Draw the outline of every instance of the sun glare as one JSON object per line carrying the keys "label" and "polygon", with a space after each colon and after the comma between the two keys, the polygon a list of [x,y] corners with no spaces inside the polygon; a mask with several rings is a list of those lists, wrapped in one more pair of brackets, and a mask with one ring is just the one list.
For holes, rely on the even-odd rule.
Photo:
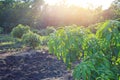
{"label": "sun glare", "polygon": [[57,4],[60,0],[44,0],[47,4],[52,5],[53,5]]}
{"label": "sun glare", "polygon": [[[69,5],[67,6],[74,5],[86,8],[91,6],[93,8],[97,8],[95,7],[101,6],[104,8],[102,9],[107,9],[110,5],[112,1],[115,1],[113,0],[63,0],[64,1],[67,2],[65,4]],[[46,3],[50,5],[53,5],[57,4],[61,1],[62,1],[62,0],[49,0],[45,0]]]}

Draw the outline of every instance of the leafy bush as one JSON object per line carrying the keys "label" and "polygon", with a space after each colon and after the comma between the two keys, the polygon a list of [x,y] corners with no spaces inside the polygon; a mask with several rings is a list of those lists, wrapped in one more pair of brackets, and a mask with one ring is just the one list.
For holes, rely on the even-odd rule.
{"label": "leafy bush", "polygon": [[49,40],[49,36],[41,36],[41,45],[47,45],[47,43]]}
{"label": "leafy bush", "polygon": [[29,26],[25,26],[21,24],[18,25],[14,28],[13,28],[11,33],[13,37],[20,38],[24,35],[22,34],[28,33],[30,30]]}
{"label": "leafy bush", "polygon": [[40,36],[37,34],[32,32],[28,32],[30,33],[23,34],[22,39],[24,43],[28,46],[32,47],[33,49],[38,46],[40,45]]}
{"label": "leafy bush", "polygon": [[47,27],[46,30],[46,34],[49,35],[51,33],[55,32],[57,30],[53,27]]}
{"label": "leafy bush", "polygon": [[39,31],[39,34],[43,36],[47,36],[52,33],[56,31],[57,30],[53,27],[48,27],[45,29],[43,29]]}
{"label": "leafy bush", "polygon": [[47,28],[39,30],[36,29],[32,29],[31,31],[38,34],[42,36],[47,36],[52,33],[56,31],[57,30],[53,27],[47,27]]}
{"label": "leafy bush", "polygon": [[64,61],[66,63],[69,68],[70,68],[71,62],[73,62],[81,57],[79,56],[83,56],[80,54],[83,52],[82,47],[83,46],[81,46],[84,40],[89,32],[84,29],[83,29],[79,27],[77,27],[67,26],[67,27],[60,29],[54,33],[52,34],[51,35],[49,39],[48,46],[49,46],[49,50],[52,54],[53,53],[60,59],[62,55],[63,62]]}
{"label": "leafy bush", "polygon": [[92,25],[91,25],[87,27],[91,32],[95,34],[102,24],[103,23],[97,23]]}
{"label": "leafy bush", "polygon": [[0,42],[8,42],[12,41],[12,42],[16,41],[16,38],[14,38],[10,35],[8,35],[2,34],[4,35],[0,35]]}
{"label": "leafy bush", "polygon": [[50,36],[48,44],[50,52],[55,54],[58,58],[63,60],[67,65],[69,68],[75,60],[80,60],[81,62],[75,68],[73,72],[73,76],[75,80],[114,80],[119,80],[120,76],[120,37],[120,22],[118,21],[110,20],[112,21],[107,21],[103,23],[100,24],[101,27],[97,30],[96,34],[91,33],[86,29],[88,28],[83,29],[79,27],[72,28],[72,27],[60,29],[54,33]]}

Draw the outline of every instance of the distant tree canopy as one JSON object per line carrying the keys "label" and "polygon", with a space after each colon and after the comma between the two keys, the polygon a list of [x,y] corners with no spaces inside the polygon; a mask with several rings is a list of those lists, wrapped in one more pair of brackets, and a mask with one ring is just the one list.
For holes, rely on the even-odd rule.
{"label": "distant tree canopy", "polygon": [[116,0],[111,4],[110,8],[106,10],[102,10],[102,8],[101,6],[93,10],[94,9],[86,9],[81,7],[73,6],[65,6],[64,2],[62,2],[58,5],[51,6],[46,4],[45,4],[44,0],[0,0],[0,27],[2,27],[3,28],[5,33],[9,33],[12,29],[14,27],[19,24],[28,25],[35,28],[39,29],[44,28],[48,26],[56,26],[69,25],[74,24],[86,26],[90,25],[97,22],[103,21],[107,19],[118,19],[116,18],[120,17],[120,0]]}
{"label": "distant tree canopy", "polygon": [[120,18],[120,0],[117,0],[113,1],[113,3],[111,5],[107,10],[103,11],[102,15],[104,18],[105,19],[115,19]]}
{"label": "distant tree canopy", "polygon": [[34,23],[34,21],[37,15],[36,14],[38,10],[40,12],[41,11],[40,7],[43,3],[43,0],[1,0],[0,3],[0,26],[4,28],[5,33],[9,32],[13,29],[12,28],[19,24],[30,25],[31,27]]}

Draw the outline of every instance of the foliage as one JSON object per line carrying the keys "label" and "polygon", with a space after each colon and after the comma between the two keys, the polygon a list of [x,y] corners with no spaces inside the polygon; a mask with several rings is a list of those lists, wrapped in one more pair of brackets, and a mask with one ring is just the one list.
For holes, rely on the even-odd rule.
{"label": "foliage", "polygon": [[57,30],[55,28],[51,26],[50,28],[49,25],[46,29],[46,35],[50,35],[48,34],[55,32]]}
{"label": "foliage", "polygon": [[58,58],[63,60],[67,65],[69,68],[73,62],[77,60],[78,60],[82,61],[75,68],[73,72],[73,76],[75,79],[76,80],[82,80],[80,79],[87,80],[118,80],[120,75],[120,70],[119,72],[120,66],[120,22],[113,20],[110,21],[106,21],[102,23],[99,25],[97,25],[101,27],[96,31],[96,34],[94,34],[88,31],[87,28],[75,27],[74,28],[72,27],[64,28],[56,31],[55,33],[51,34],[48,44],[50,52],[55,54]]}
{"label": "foliage", "polygon": [[56,31],[57,30],[53,27],[46,27],[48,28],[37,30],[39,29],[32,29],[33,32],[38,34],[42,36],[48,36],[52,33]]}
{"label": "foliage", "polygon": [[[100,6],[95,9],[90,9],[93,7],[89,5],[89,8],[87,9],[81,7],[73,6],[74,5],[67,7],[69,6],[64,6],[66,5],[65,3],[63,7],[63,3],[61,0],[62,4],[52,6],[44,4],[44,0],[0,0],[0,28],[1,26],[4,30],[4,33],[9,33],[16,25],[21,24],[28,25],[38,29],[44,28],[48,26],[59,26],[75,24],[80,25],[86,26],[90,25],[94,23],[103,21],[107,19],[115,19],[120,17],[119,1],[117,0],[114,2],[113,3],[110,8],[106,10],[102,10],[102,6],[101,8]],[[72,14],[71,12],[72,9]],[[52,12],[52,16],[51,14]]]}
{"label": "foliage", "polygon": [[23,46],[23,45],[20,39],[14,38],[10,35],[5,34],[7,35],[3,34],[1,34],[0,37],[0,53],[4,52],[13,51],[21,50]]}
{"label": "foliage", "polygon": [[52,33],[56,31],[56,29],[52,27],[47,27],[47,28],[40,30],[39,34],[43,36],[47,36]]}
{"label": "foliage", "polygon": [[115,19],[120,18],[120,1],[118,0],[114,0],[111,4],[111,6],[106,10],[102,13],[104,20],[113,19]]}
{"label": "foliage", "polygon": [[96,34],[97,30],[100,28],[102,23],[95,23],[97,24],[93,24],[87,27],[92,33]]}
{"label": "foliage", "polygon": [[11,33],[13,37],[20,38],[24,35],[22,34],[28,33],[30,29],[29,26],[25,26],[21,24],[18,25],[14,28],[13,29]]}
{"label": "foliage", "polygon": [[23,34],[22,39],[24,43],[28,46],[32,47],[33,49],[38,46],[40,45],[40,36],[37,34],[32,32],[28,32],[30,33]]}
{"label": "foliage", "polygon": [[[48,26],[58,26],[74,24],[87,26],[88,25],[92,24],[96,22],[101,21],[101,14],[103,11],[101,7],[96,8],[95,10],[91,9],[86,9],[81,7],[73,6],[74,5],[70,6],[69,7],[61,4],[52,6],[44,4],[44,0],[10,0],[12,1],[7,0],[4,0],[0,1],[0,25],[3,29],[4,27],[4,32],[8,33],[9,32],[17,25],[20,23],[22,24],[31,26],[38,29],[44,28]],[[72,11],[74,13],[71,13],[71,9]],[[51,14],[52,12],[52,16]],[[56,13],[53,13],[54,12]],[[20,13],[22,14],[19,14]],[[72,17],[69,17],[70,16]]]}
{"label": "foliage", "polygon": [[79,57],[83,55],[79,54],[83,52],[82,46],[81,46],[84,40],[89,32],[90,31],[86,31],[86,30],[79,27],[74,27],[68,26],[63,29],[60,29],[54,33],[50,36],[48,44],[50,52],[55,54],[59,59],[62,58],[65,63],[66,63],[69,68],[71,64],[71,62],[75,61],[75,59],[79,59]]}
{"label": "foliage", "polygon": [[13,42],[17,39],[14,38],[10,35],[1,34],[0,37],[0,42],[2,43],[3,42],[7,42],[12,41]]}
{"label": "foliage", "polygon": [[0,34],[3,33],[3,29],[4,28],[0,27]]}
{"label": "foliage", "polygon": [[111,70],[118,76],[120,76],[120,71],[119,73],[120,65],[120,22],[112,20],[110,21],[106,21],[101,28],[102,29],[99,29],[97,33],[97,37],[103,40],[104,43],[106,43],[106,50],[104,50],[104,54],[108,57],[108,59],[111,64],[109,64],[113,67],[110,67],[115,69]]}
{"label": "foliage", "polygon": [[115,19],[118,21],[120,21],[120,18],[117,18],[119,19]]}
{"label": "foliage", "polygon": [[7,33],[11,32],[12,28],[14,28],[16,25],[21,24],[32,26],[34,27],[35,26],[33,25],[37,26],[37,24],[35,25],[34,22],[41,22],[37,19],[40,19],[39,14],[40,16],[41,10],[40,6],[43,4],[43,0],[0,0],[0,26],[4,29],[4,33]]}
{"label": "foliage", "polygon": [[47,45],[47,43],[49,40],[49,36],[41,36],[41,45]]}

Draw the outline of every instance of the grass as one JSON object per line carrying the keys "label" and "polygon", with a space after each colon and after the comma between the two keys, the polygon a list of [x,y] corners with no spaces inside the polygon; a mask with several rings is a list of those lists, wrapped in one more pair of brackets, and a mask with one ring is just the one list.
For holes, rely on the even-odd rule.
{"label": "grass", "polygon": [[[0,34],[0,53],[7,52],[22,50],[26,49],[26,47],[22,41],[21,39],[13,38],[11,35],[7,34]],[[48,50],[47,43],[49,38],[47,37],[49,36],[41,36],[41,42],[39,46],[34,49],[41,50]]]}
{"label": "grass", "polygon": [[9,34],[7,35],[0,35],[0,53],[10,51],[14,51],[18,49],[22,48],[23,44],[21,40],[19,39],[14,38],[10,35]]}
{"label": "grass", "polygon": [[11,45],[15,44],[16,43],[11,41],[9,42],[4,42],[0,43],[0,46]]}
{"label": "grass", "polygon": [[4,42],[15,41],[15,37],[14,39],[11,35],[8,35],[4,34],[6,35],[2,34],[0,36],[0,42]]}

